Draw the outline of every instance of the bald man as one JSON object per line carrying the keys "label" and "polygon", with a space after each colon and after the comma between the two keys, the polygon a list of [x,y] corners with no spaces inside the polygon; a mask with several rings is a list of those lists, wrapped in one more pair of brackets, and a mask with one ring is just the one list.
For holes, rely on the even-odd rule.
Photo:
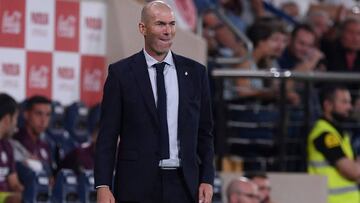
{"label": "bald man", "polygon": [[228,203],[259,203],[260,201],[258,188],[256,184],[252,182],[248,179],[244,177],[240,177],[240,178],[233,179],[229,184],[227,188],[226,195],[227,195]]}
{"label": "bald man", "polygon": [[[160,1],[152,1],[143,7],[139,29],[144,38],[144,49],[133,55],[110,65],[107,79],[105,83],[102,103],[100,129],[96,145],[95,172],[95,184],[97,188],[98,203],[128,202],[149,203],[192,203],[197,202],[210,203],[213,192],[214,167],[213,163],[214,153],[212,129],[213,125],[207,74],[204,66],[192,60],[176,54],[170,50],[175,33],[175,20],[173,11],[168,5]],[[115,169],[115,177],[112,176]]]}

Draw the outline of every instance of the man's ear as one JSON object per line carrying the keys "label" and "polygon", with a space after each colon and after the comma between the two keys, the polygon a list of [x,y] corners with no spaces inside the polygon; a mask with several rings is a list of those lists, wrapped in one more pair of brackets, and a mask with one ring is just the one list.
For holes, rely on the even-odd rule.
{"label": "man's ear", "polygon": [[8,126],[11,125],[12,119],[11,115],[10,114],[6,114],[2,119],[2,121],[4,125],[4,126]]}
{"label": "man's ear", "polygon": [[333,103],[332,102],[328,100],[324,100],[323,105],[324,106],[324,110],[331,110],[333,107]]}
{"label": "man's ear", "polygon": [[144,37],[146,34],[146,28],[144,23],[142,22],[140,22],[138,27],[139,27],[140,34],[141,33]]}

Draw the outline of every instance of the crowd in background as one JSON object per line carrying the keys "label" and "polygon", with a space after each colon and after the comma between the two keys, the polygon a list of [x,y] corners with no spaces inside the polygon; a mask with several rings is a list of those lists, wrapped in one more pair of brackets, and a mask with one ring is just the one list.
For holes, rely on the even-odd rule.
{"label": "crowd in background", "polygon": [[[354,1],[314,1],[291,1],[233,0],[195,0],[193,1],[184,1],[196,8],[189,17],[191,23],[187,25],[183,22],[185,28],[196,32],[196,20],[202,17],[202,35],[207,43],[209,59],[220,57],[230,57],[244,58],[240,63],[228,65],[219,64],[209,61],[208,67],[210,71],[215,67],[229,67],[244,70],[269,70],[274,69],[282,71],[287,70],[303,72],[317,71],[360,72],[360,13],[360,9]],[[22,174],[17,174],[17,169],[22,165],[33,171],[44,171],[48,174],[51,186],[56,180],[56,174],[63,168],[71,168],[78,174],[81,170],[93,168],[93,154],[97,131],[96,122],[91,126],[91,130],[86,129],[87,135],[85,140],[71,142],[77,144],[60,146],[59,143],[66,143],[66,139],[61,141],[48,130],[49,125],[54,125],[54,107],[53,102],[42,96],[35,96],[27,99],[20,109],[8,95],[0,94],[0,143],[1,147],[0,162],[2,169],[0,175],[0,189],[6,193],[0,193],[0,197],[9,202],[20,202],[20,195],[24,188],[22,181]],[[267,104],[275,102],[279,99],[279,84],[274,81],[242,78],[230,81],[228,87],[231,91],[230,100],[244,104],[255,103]],[[268,194],[261,194],[262,190],[269,191],[269,182],[262,186],[256,180],[267,180],[266,175],[249,175],[248,178],[241,178],[233,180],[229,185],[226,195],[229,202],[247,202],[236,199],[243,197],[252,199],[256,202],[270,203]],[[303,86],[295,81],[288,81],[286,85],[286,98],[289,104],[296,106],[301,105],[304,100],[302,92]],[[229,25],[219,18],[214,9],[221,9],[234,27],[241,32],[245,33],[247,37],[253,44],[253,48],[250,53],[245,41],[237,36]],[[348,85],[353,99],[354,112],[360,112],[359,84]],[[20,116],[19,131],[13,135],[19,112]],[[358,119],[359,115],[354,114],[353,118]],[[3,107],[2,102],[7,103]]]}

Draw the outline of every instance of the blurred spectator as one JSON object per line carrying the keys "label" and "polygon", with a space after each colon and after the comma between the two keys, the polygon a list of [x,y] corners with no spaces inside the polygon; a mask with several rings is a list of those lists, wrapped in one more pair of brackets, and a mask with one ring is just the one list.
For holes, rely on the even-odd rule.
{"label": "blurred spectator", "polygon": [[194,0],[162,0],[165,2],[169,4],[173,9],[176,21],[176,25],[184,30],[195,31],[195,30],[197,23],[197,12],[196,7],[193,1]]}
{"label": "blurred spectator", "polygon": [[293,1],[289,1],[287,2],[283,2],[280,7],[285,13],[293,18],[293,19],[300,20],[301,16],[300,11],[300,9],[297,3]]}
{"label": "blurred spectator", "polygon": [[335,203],[343,203],[345,199],[347,203],[356,203],[360,202],[360,198],[357,185],[360,181],[360,162],[355,160],[355,158],[350,141],[349,134],[343,129],[342,124],[348,120],[351,108],[351,98],[350,93],[346,88],[337,86],[338,87],[328,87],[322,90],[320,94],[320,98],[323,111],[323,116],[317,120],[308,137],[307,145],[308,165],[308,171],[310,174],[323,175],[328,177],[328,202]]}
{"label": "blurred spectator", "polygon": [[[353,18],[346,19],[341,25],[339,29],[340,33],[339,37],[334,41],[328,41],[323,44],[323,50],[326,56],[327,60],[327,68],[329,71],[344,72],[360,72],[360,20]],[[347,86],[350,90],[355,101],[358,99],[358,95],[355,94],[359,89],[360,85],[357,83],[352,84],[348,84]]]}
{"label": "blurred spectator", "polygon": [[1,169],[0,178],[0,202],[9,203],[21,203],[21,193],[24,189],[18,178],[17,173],[15,169],[15,162],[13,153],[13,149],[8,139],[15,131],[17,124],[18,110],[18,106],[15,100],[7,94],[1,93],[0,96],[0,171]]}
{"label": "blurred spectator", "polygon": [[318,40],[318,41],[322,42],[321,41],[326,33],[327,34],[332,27],[333,25],[333,23],[328,13],[322,10],[312,10],[314,11],[309,11],[306,21],[309,25],[311,25],[315,33]]}
{"label": "blurred spectator", "polygon": [[229,57],[238,56],[243,56],[245,52],[243,43],[239,40],[237,38],[233,32],[217,17],[215,13],[211,11],[207,11],[207,12],[203,14],[203,36],[207,41],[208,47],[208,51],[210,56],[225,56]]}
{"label": "blurred spectator", "polygon": [[232,180],[227,187],[226,193],[228,201],[228,203],[260,203],[259,198],[259,194],[257,186],[252,182],[246,178],[245,177],[241,177]]}
{"label": "blurred spectator", "polygon": [[270,196],[271,188],[270,181],[268,177],[265,172],[254,172],[246,174],[247,179],[248,178],[258,186],[260,201],[260,203],[273,203],[273,202]]}
{"label": "blurred spectator", "polygon": [[42,96],[32,96],[25,101],[25,108],[24,113],[25,123],[25,127],[20,129],[18,133],[14,135],[14,139],[13,146],[15,150],[15,156],[16,160],[22,162],[30,168],[35,171],[40,171],[44,170],[50,174],[52,173],[52,163],[50,151],[50,147],[44,138],[44,134],[49,124],[52,109],[50,100]]}
{"label": "blurred spectator", "polygon": [[86,169],[87,170],[93,170],[94,166],[95,147],[96,143],[97,136],[99,128],[99,124],[97,124],[92,134],[91,142],[88,142],[81,144],[79,148],[77,148],[66,155],[66,156],[60,165],[60,169],[62,168],[66,168],[71,169],[77,174],[79,174],[82,170]]}
{"label": "blurred spectator", "polygon": [[253,24],[257,19],[265,16],[265,12],[263,7],[262,0],[241,1],[235,0],[220,0],[222,6],[225,10],[226,15],[235,26],[240,30],[244,32],[247,30],[248,26]]}
{"label": "blurred spectator", "polygon": [[[264,70],[268,70],[272,67],[274,59],[275,59],[281,55],[286,45],[286,39],[287,37],[285,29],[280,22],[273,19],[265,18],[267,19],[261,19],[256,22],[248,28],[247,34],[250,39],[254,45],[254,50],[250,59],[239,65],[238,68],[245,70],[254,70],[254,71],[262,69]],[[276,93],[277,89],[271,85],[267,85],[267,89],[262,79],[256,79],[240,78],[236,80],[236,85],[240,98],[244,98],[249,99],[249,98],[260,99],[264,101],[268,100],[272,100],[276,98]]]}
{"label": "blurred spectator", "polygon": [[[254,50],[250,59],[239,65],[238,68],[245,70],[269,70],[272,68],[278,68],[278,65],[276,61],[282,54],[286,46],[288,37],[283,24],[279,21],[273,18],[262,18],[249,27],[247,34],[253,43],[254,45]],[[245,99],[252,103],[255,99],[260,101],[263,103],[267,103],[273,101],[278,98],[279,87],[276,81],[264,81],[261,79],[256,79],[240,78],[236,80],[236,88],[241,101]],[[291,97],[292,93],[291,92],[287,92],[289,100],[292,104],[297,104],[298,102],[295,97]]]}
{"label": "blurred spectator", "polygon": [[302,71],[302,72],[311,71],[317,68],[320,69],[325,69],[325,66],[319,66],[319,62],[324,58],[324,54],[320,50],[316,48],[316,34],[311,26],[304,24],[296,26],[291,35],[291,39],[287,49],[285,51],[282,56],[278,61],[281,68],[285,70]]}
{"label": "blurred spectator", "polygon": [[262,2],[261,0],[248,1],[226,0],[222,0],[217,2],[212,0],[195,0],[195,3],[200,13],[198,14],[203,16],[203,37],[207,40],[208,44],[208,50],[210,56],[237,57],[244,56],[245,52],[244,44],[237,37],[227,25],[219,19],[215,12],[211,10],[219,7],[223,8],[226,16],[236,28],[237,28],[241,31],[245,31],[247,26],[253,22],[253,20],[264,15],[263,13]]}
{"label": "blurred spectator", "polygon": [[331,41],[324,45],[323,50],[326,56],[327,60],[327,69],[330,71],[336,71],[347,72],[360,71],[360,19],[350,18],[344,21],[341,25],[339,30],[340,32],[340,36],[335,42]]}

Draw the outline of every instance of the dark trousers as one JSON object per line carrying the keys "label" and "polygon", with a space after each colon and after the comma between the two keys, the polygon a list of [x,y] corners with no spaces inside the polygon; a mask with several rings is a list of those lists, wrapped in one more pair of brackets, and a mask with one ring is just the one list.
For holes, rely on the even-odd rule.
{"label": "dark trousers", "polygon": [[152,190],[151,196],[147,197],[145,201],[139,202],[118,202],[121,203],[195,203],[195,201],[192,197],[185,182],[181,169],[169,170],[159,169],[157,182],[155,183],[153,188],[149,188],[149,190]]}

